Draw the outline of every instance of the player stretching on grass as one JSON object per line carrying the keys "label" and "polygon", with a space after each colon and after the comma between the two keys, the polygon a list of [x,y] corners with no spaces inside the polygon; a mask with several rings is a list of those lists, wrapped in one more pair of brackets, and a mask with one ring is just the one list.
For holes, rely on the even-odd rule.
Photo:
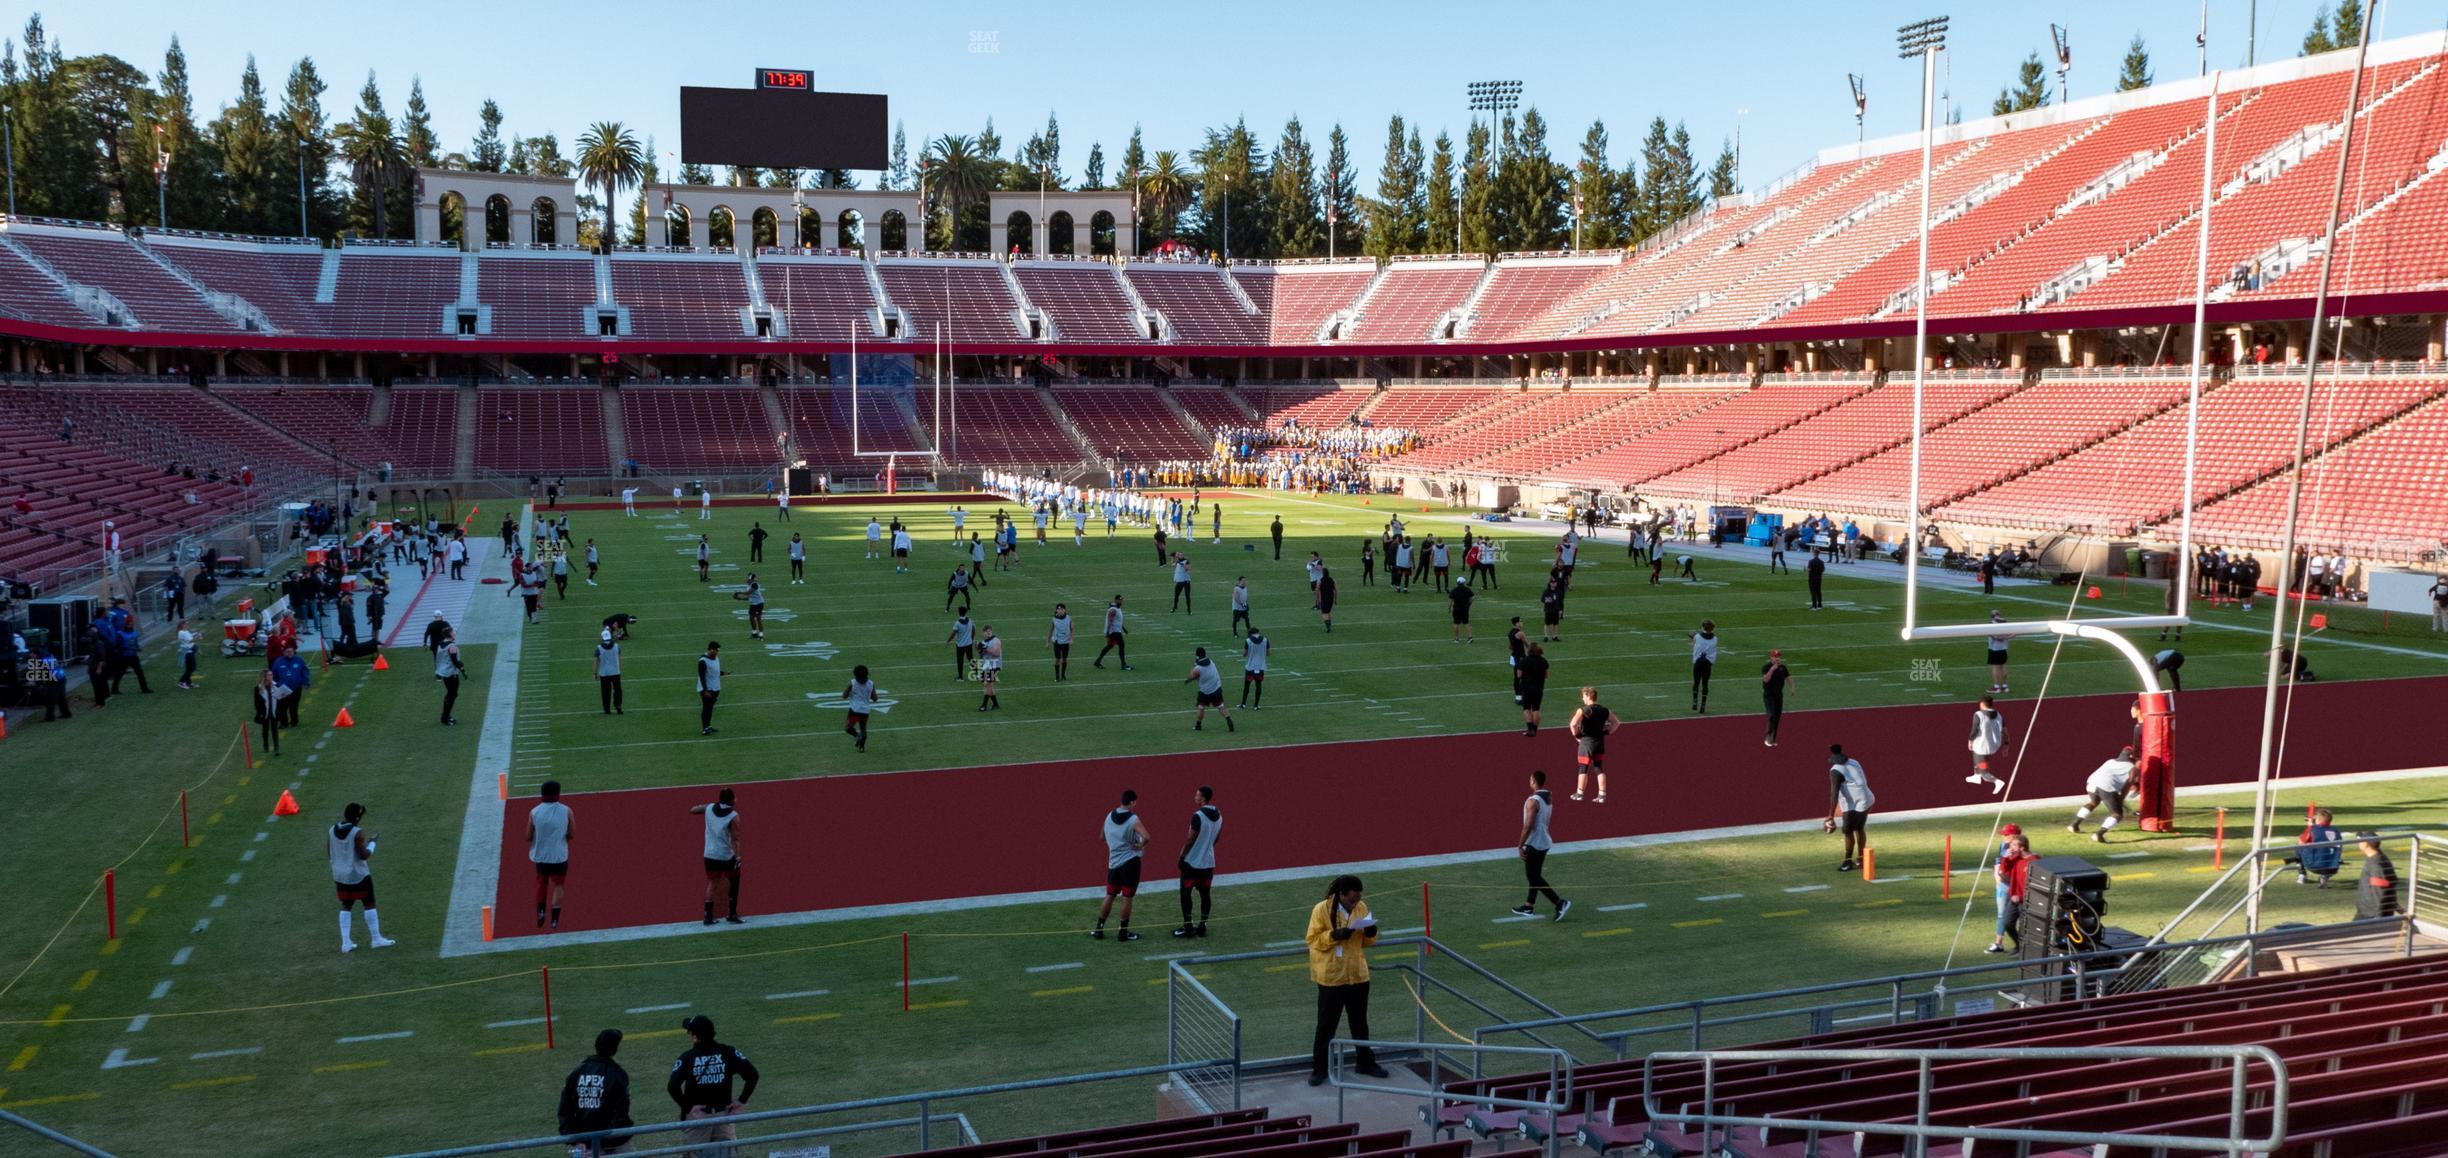
{"label": "player stretching on grass", "polygon": [[[1212,884],[1215,862],[1214,852],[1221,828],[1220,810],[1212,805],[1213,788],[1202,784],[1196,791],[1196,806],[1189,822],[1189,832],[1178,863],[1179,893],[1182,922],[1172,933],[1178,938],[1207,936],[1207,923],[1212,907]],[[1191,920],[1193,890],[1199,895],[1198,921],[1194,924]]]}
{"label": "player stretching on grass", "polygon": [[1104,940],[1106,922],[1113,910],[1117,896],[1121,899],[1118,941],[1129,942],[1140,939],[1129,927],[1135,896],[1141,877],[1143,851],[1149,836],[1133,808],[1136,798],[1135,790],[1123,790],[1119,805],[1105,816],[1102,831],[1108,854],[1106,895],[1090,937]]}
{"label": "player stretching on grass", "polygon": [[690,806],[690,813],[704,816],[703,862],[706,882],[702,923],[707,926],[715,924],[714,905],[717,881],[727,882],[727,923],[744,924],[738,912],[741,875],[741,833],[733,788],[720,789],[716,803]]}
{"label": "player stretching on grass", "polygon": [[1593,774],[1596,779],[1596,803],[1606,802],[1606,778],[1603,766],[1606,738],[1620,726],[1620,721],[1606,708],[1597,702],[1597,687],[1585,685],[1581,690],[1582,704],[1569,723],[1569,731],[1577,739],[1579,771],[1572,799],[1579,801],[1583,798]]}
{"label": "player stretching on grass", "polygon": [[1122,670],[1129,671],[1134,669],[1127,663],[1127,650],[1124,640],[1127,630],[1124,624],[1123,597],[1117,593],[1104,613],[1105,644],[1091,666],[1102,669],[1104,656],[1110,652],[1120,652],[1119,659]]}
{"label": "player stretching on grass", "polygon": [[1203,719],[1208,709],[1213,708],[1221,715],[1229,731],[1236,730],[1228,709],[1223,705],[1221,674],[1203,646],[1195,649],[1194,665],[1184,682],[1193,682],[1196,686],[1196,715],[1194,719],[1194,730],[1203,730]]}
{"label": "player stretching on grass", "polygon": [[1271,644],[1261,632],[1253,628],[1245,638],[1243,660],[1245,673],[1240,706],[1256,711],[1263,699],[1263,681],[1266,675]]}

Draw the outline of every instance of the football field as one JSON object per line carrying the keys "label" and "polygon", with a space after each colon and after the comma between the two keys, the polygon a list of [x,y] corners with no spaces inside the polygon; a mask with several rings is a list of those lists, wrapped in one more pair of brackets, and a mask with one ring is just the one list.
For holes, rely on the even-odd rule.
{"label": "football field", "polygon": [[[1171,612],[1172,578],[1144,528],[1022,543],[1016,570],[988,572],[972,613],[1008,639],[1001,711],[981,712],[947,645],[951,521],[939,504],[800,508],[783,524],[770,507],[570,513],[574,541],[597,540],[605,566],[523,627],[503,586],[478,584],[405,611],[387,672],[352,664],[322,671],[278,758],[238,746],[252,661],[208,658],[200,691],[158,690],[0,740],[0,849],[16,898],[0,947],[0,1104],[126,1153],[383,1152],[548,1132],[558,1082],[599,1026],[623,1025],[641,1122],[667,1115],[657,1087],[687,1012],[705,1012],[767,1072],[760,1109],[1161,1061],[1174,895],[1143,896],[1135,945],[1086,939],[1093,902],[911,905],[806,923],[758,919],[783,882],[749,872],[746,927],[681,925],[632,939],[539,936],[504,902],[501,940],[445,955],[455,905],[526,890],[464,846],[505,775],[513,818],[547,777],[576,795],[572,913],[625,904],[586,863],[632,860],[695,891],[693,848],[665,867],[616,826],[589,827],[587,795],[679,787],[670,823],[688,833],[683,801],[739,789],[750,865],[859,834],[960,873],[979,897],[1022,875],[1007,849],[944,843],[948,816],[986,814],[1081,890],[1100,877],[1093,810],[1045,812],[1043,799],[1107,798],[1124,783],[1068,783],[1062,761],[1213,756],[1229,825],[1208,953],[1256,950],[1294,938],[1323,878],[1302,872],[1235,881],[1236,835],[1250,856],[1275,818],[1234,809],[1234,765],[1281,776],[1307,744],[1428,738],[1406,766],[1317,774],[1314,866],[1375,861],[1410,809],[1455,807],[1446,787],[1484,771],[1491,797],[1516,805],[1524,766],[1569,767],[1569,690],[1590,683],[1628,720],[1612,809],[1641,807],[1643,778],[1670,776],[1739,799],[1705,764],[1642,760],[1648,726],[1690,728],[1687,632],[1713,617],[1724,643],[1711,715],[1756,713],[1758,663],[1777,647],[1797,672],[1788,710],[1944,707],[1949,724],[1989,681],[1976,642],[1908,647],[1894,641],[1902,589],[1876,564],[1830,568],[1825,612],[1807,610],[1801,574],[1769,576],[1755,551],[1691,549],[1700,581],[1651,585],[1616,537],[1586,548],[1565,613],[1537,756],[1440,767],[1436,739],[1519,730],[1503,661],[1507,618],[1533,623],[1552,531],[1473,524],[1505,543],[1507,560],[1471,615],[1478,642],[1456,645],[1443,598],[1359,582],[1358,549],[1398,509],[1415,535],[1461,536],[1456,514],[1256,493],[1224,497],[1224,542],[1192,545],[1195,609]],[[1599,1009],[1961,963],[1986,943],[1986,891],[1939,887],[1946,836],[1962,869],[1990,831],[1989,813],[1875,821],[1881,884],[1834,873],[1833,843],[1799,810],[1757,834],[1627,842],[1558,854],[1548,873],[1577,906],[1563,924],[1504,920],[1521,895],[1504,815],[1488,816],[1483,851],[1370,874],[1372,902],[1390,927],[1420,927],[1560,1009]],[[2185,797],[2180,837],[2122,833],[2108,850],[2065,834],[2056,802],[2087,767],[2031,767],[2001,814],[2035,832],[2041,851],[2117,857],[2111,922],[2149,932],[2211,880],[2204,834],[2236,795]],[[2448,650],[2410,624],[2339,610],[2305,651],[2332,689],[2448,673]],[[389,950],[338,953],[321,831],[350,799],[368,805]],[[1190,651],[1210,648],[1237,703],[1241,680],[1228,591],[1242,574],[1274,654],[1264,709],[1191,730]],[[1214,967],[1208,983],[1249,1020],[1253,1056],[1296,1050],[1314,998],[1292,959]],[[2045,671],[2050,699],[2132,691],[2132,671],[2102,648],[2018,641],[2009,718],[2028,720]],[[2258,681],[2266,608],[2209,610],[2184,641],[2188,690]],[[990,1134],[1147,1110],[1144,1084],[963,1106]],[[2441,824],[2448,777],[2322,787],[2348,827]],[[432,606],[455,607],[472,673],[449,728],[416,633]],[[1942,621],[2062,607],[2079,589],[2014,584],[1987,600],[1950,575],[1923,602]],[[850,814],[756,808],[766,782],[850,775],[883,802]],[[624,654],[624,712],[602,713],[592,659],[602,618],[638,616]],[[842,734],[839,696],[852,664],[868,665],[887,700],[863,754]],[[862,556],[868,515],[906,518],[918,543],[907,575]],[[692,664],[715,640],[727,670],[712,736],[700,735]],[[1133,670],[1092,668],[1102,607],[1123,596]],[[1081,622],[1070,681],[1052,681],[1045,626],[1058,600]],[[1311,610],[1301,563],[1316,549],[1343,586],[1330,635]],[[1899,767],[1906,736],[1847,736],[1874,780],[1935,772]],[[1167,869],[1188,802],[1151,794],[1141,806]],[[2160,588],[2107,581],[2085,612],[2156,610]],[[734,589],[753,570],[769,589],[765,639],[751,639]],[[2287,891],[2278,915],[2335,917],[2351,894]],[[1365,773],[1411,775],[1425,800],[1347,790]],[[1410,1032],[1410,995],[1381,986],[1380,1028]],[[1821,752],[1795,739],[1774,755],[1808,784]],[[99,873],[115,867],[117,939],[106,940]],[[1587,839],[1600,814],[1564,808],[1558,838]],[[2251,767],[2185,767],[2187,783],[2248,780]],[[787,583],[790,532],[809,542],[806,584]],[[844,1153],[908,1148],[904,1134],[845,1142]],[[558,1049],[546,1049],[542,999],[548,967]],[[912,873],[886,857],[856,870],[881,880]],[[693,565],[698,533],[715,548],[707,583]],[[751,523],[772,532],[761,563],[748,560]],[[1445,1004],[1435,1011],[1466,1034],[1476,1013]],[[969,528],[991,534],[991,504],[972,503]],[[1286,531],[1280,562],[1265,532],[1279,514]],[[285,787],[304,814],[269,817]],[[2308,750],[2289,769],[2324,770]]]}

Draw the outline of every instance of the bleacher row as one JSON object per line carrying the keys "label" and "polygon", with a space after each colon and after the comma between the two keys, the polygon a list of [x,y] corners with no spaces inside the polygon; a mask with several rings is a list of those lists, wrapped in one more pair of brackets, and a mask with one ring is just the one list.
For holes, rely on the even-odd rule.
{"label": "bleacher row", "polygon": [[1087,1158],[1352,1158],[1361,1154],[1383,1158],[1465,1158],[1471,1143],[1461,1139],[1413,1143],[1409,1129],[1363,1133],[1360,1123],[1313,1122],[1309,1115],[1272,1116],[1266,1108],[1245,1108],[915,1152],[898,1158]]}
{"label": "bleacher row", "polygon": [[[2448,958],[2434,955],[2306,973],[2282,972],[2218,984],[2134,993],[1828,1033],[1743,1047],[1752,1050],[2001,1049],[2210,1045],[2267,1047],[2289,1070],[2286,1141],[2261,1157],[2440,1155],[2448,1130],[2448,1070],[2437,1061],[2448,1040]],[[2226,1063],[2203,1059],[2005,1059],[1932,1062],[1930,1120],[1935,1126],[2216,1137],[2228,1134],[2234,1071]],[[1668,1111],[1791,1120],[1791,1126],[1734,1129],[1722,1153],[1739,1156],[1803,1154],[1816,1122],[1910,1124],[1916,1117],[1917,1061],[1720,1061],[1705,1109],[1701,1063],[1659,1061],[1645,1090]],[[1545,1111],[1490,1110],[1453,1100],[1436,1103],[1437,1126],[1487,1137],[1568,1138],[1597,1153],[1633,1148],[1655,1154],[1702,1153],[1698,1130],[1646,1117],[1641,1059],[1574,1067],[1567,1085],[1573,1109],[1549,1119]],[[1449,1094],[1550,1101],[1550,1074],[1541,1072],[1445,1082]],[[2246,1071],[2247,1138],[2269,1135],[2274,1081],[2265,1066]],[[1902,1136],[1865,1133],[1818,1140],[1818,1153],[1908,1154]],[[1972,1142],[1933,1138],[1929,1155],[1970,1154]],[[2095,1154],[2093,1148],[2030,1143],[2033,1155]],[[1978,1152],[2015,1152],[2016,1143],[1982,1142]],[[2096,1154],[2140,1154],[2142,1149],[2104,1147]]]}
{"label": "bleacher row", "polygon": [[[1481,476],[1640,493],[1654,498],[1899,520],[1907,508],[1911,384],[1905,376],[1828,375],[1576,389],[1466,386],[1212,388],[960,386],[939,418],[932,388],[874,385],[861,389],[856,446],[848,388],[789,386],[769,401],[751,386],[581,387],[358,387],[61,385],[46,389],[0,388],[0,420],[42,435],[15,445],[41,459],[71,404],[180,439],[129,451],[94,473],[93,483],[157,473],[166,462],[307,474],[388,464],[402,478],[455,474],[462,406],[476,406],[468,462],[499,474],[611,475],[613,427],[647,476],[766,473],[779,463],[787,430],[793,457],[844,475],[876,469],[856,452],[941,450],[956,464],[1054,467],[1095,459],[1144,462],[1208,457],[1215,429],[1250,424],[1330,427],[1354,420],[1421,431],[1424,445],[1383,465],[1388,474]],[[2036,378],[1972,372],[1932,375],[1923,401],[1922,505],[1931,518],[1958,524],[2124,537],[2179,515],[2185,442],[2195,422],[2183,376],[2052,372]],[[2323,379],[2315,397],[2302,539],[2367,555],[2394,558],[2436,545],[2448,531],[2448,368],[2426,373],[2344,373]],[[2300,382],[2291,375],[2245,374],[2206,387],[2198,421],[2196,534],[2254,549],[2274,548]],[[199,512],[154,512],[148,518],[185,525]],[[55,515],[40,529],[69,534],[76,519]],[[94,541],[98,517],[73,533]],[[26,563],[0,551],[0,571]]]}
{"label": "bleacher row", "polygon": [[[475,336],[542,343],[601,338],[599,307],[624,316],[619,338],[697,342],[757,338],[756,306],[771,310],[773,337],[883,340],[897,314],[902,339],[964,343],[1301,349],[1523,343],[1829,327],[1877,320],[1911,304],[1921,174],[1913,149],[1894,140],[1865,156],[1844,148],[1757,195],[1727,198],[1633,252],[1423,260],[1205,264],[952,258],[625,252],[608,257],[556,251],[341,248],[164,234],[134,240],[108,228],[17,221],[0,228],[0,317],[55,326],[223,335],[266,323],[281,336],[402,342],[438,349],[461,330],[455,307],[491,307]],[[2018,315],[2171,306],[2193,298],[2203,169],[2213,177],[2211,277],[2220,298],[2307,298],[2352,80],[2350,53],[2235,73],[2217,105],[2215,135],[2195,86],[2173,85],[1947,129],[1933,156],[1930,312],[1940,317],[2010,321]],[[2356,114],[2339,283],[2352,293],[2439,290],[2448,248],[2448,55],[2413,38],[2386,44],[2366,73]],[[103,290],[122,308],[99,318],[77,303],[77,286]]]}

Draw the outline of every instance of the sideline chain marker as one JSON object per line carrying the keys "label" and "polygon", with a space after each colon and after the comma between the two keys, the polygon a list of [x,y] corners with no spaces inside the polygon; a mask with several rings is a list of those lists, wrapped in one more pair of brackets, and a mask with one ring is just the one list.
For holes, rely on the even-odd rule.
{"label": "sideline chain marker", "polygon": [[546,1039],[545,1047],[548,1051],[557,1048],[552,1009],[548,966],[539,966],[539,973],[542,990]]}
{"label": "sideline chain marker", "polygon": [[116,913],[116,869],[107,869],[103,875],[103,885],[105,898],[106,934],[106,941],[114,941],[118,940]]}

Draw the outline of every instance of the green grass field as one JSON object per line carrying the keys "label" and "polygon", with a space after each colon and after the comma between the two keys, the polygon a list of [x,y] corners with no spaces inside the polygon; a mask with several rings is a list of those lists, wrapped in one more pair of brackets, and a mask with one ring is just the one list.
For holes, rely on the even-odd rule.
{"label": "green grass field", "polygon": [[[18,720],[0,749],[0,858],[15,897],[0,943],[0,1105],[129,1154],[381,1152],[548,1132],[558,1081],[599,1025],[627,1026],[641,1121],[665,1115],[657,1081],[682,1042],[677,1005],[708,1013],[767,1070],[760,1108],[1162,1061],[1164,940],[1089,943],[1080,905],[1034,905],[442,959],[436,952],[489,689],[517,679],[514,791],[553,776],[581,790],[1382,737],[1359,698],[1401,705],[1440,732],[1516,726],[1498,675],[1505,617],[1534,614],[1543,537],[1499,528],[1513,557],[1478,608],[1475,649],[1452,646],[1441,599],[1358,585],[1356,550],[1388,508],[1260,494],[1228,501],[1224,543],[1196,545],[1198,613],[1167,616],[1170,582],[1144,533],[1023,549],[1019,571],[990,574],[976,613],[1010,639],[1003,712],[982,723],[972,685],[952,684],[943,600],[949,524],[935,507],[898,508],[920,532],[914,575],[859,558],[866,509],[716,512],[716,563],[756,569],[772,588],[767,647],[747,638],[738,603],[697,583],[687,552],[699,522],[576,513],[572,529],[603,544],[606,572],[524,631],[518,670],[492,670],[497,646],[472,642],[459,728],[440,728],[422,651],[403,647],[389,673],[338,667],[319,677],[283,758],[246,771],[234,744],[253,662],[207,657],[203,690],[181,693],[155,659],[156,691],[52,726]],[[1962,820],[1880,824],[1880,872],[1918,880],[1879,886],[1833,873],[1830,840],[1811,832],[1559,856],[1549,872],[1580,907],[1565,925],[1490,923],[1518,898],[1511,863],[1467,864],[1370,882],[1388,926],[1419,925],[1419,883],[1434,886],[1438,937],[1562,1009],[1597,1009],[1934,967],[1980,956],[1988,904],[1938,898],[1940,840],[1976,848],[1986,825]],[[1616,543],[1588,552],[1555,654],[1557,686],[1596,682],[1634,720],[1682,713],[1684,631],[1716,618],[1732,671],[1781,646],[1799,674],[1795,709],[1972,699],[1987,681],[1974,644],[1910,647],[1894,642],[1900,587],[1832,568],[1826,613],[1805,611],[1801,577],[1768,577],[1750,556],[1696,550],[1707,585],[1650,586]],[[1226,594],[1242,573],[1286,679],[1237,733],[1190,732],[1179,681],[1195,644],[1232,654]],[[370,805],[390,951],[337,954],[319,829],[348,798]],[[2133,840],[2117,864],[2113,923],[2152,930],[2210,881],[2198,836]],[[2406,625],[2342,610],[2307,652],[2330,679],[2437,674],[2448,651]],[[1248,1020],[1253,1055],[1298,1049],[1312,1000],[1301,973],[1262,962],[1215,969],[1209,983]],[[1298,936],[1313,882],[1224,887],[1207,951],[1239,951]],[[962,1106],[991,1134],[1149,1112],[1146,1082],[1029,1099]],[[2187,637],[2188,681],[2204,686],[2256,682],[2267,620],[2221,609]],[[2448,820],[2448,780],[2410,780],[2323,789],[2320,799],[2358,824],[2434,826]],[[809,697],[838,691],[852,663],[868,664],[895,703],[862,758]],[[628,653],[629,712],[604,719],[587,665],[597,622],[615,610],[643,617]],[[689,663],[709,638],[723,640],[731,671],[716,738],[698,737]],[[1972,620],[1992,605],[2061,606],[2067,592],[2046,586],[1924,595],[1933,619]],[[1133,673],[1088,669],[1098,608],[1118,591],[1132,611]],[[2054,671],[2052,695],[2130,688],[2130,672],[2102,650],[2068,648]],[[787,587],[780,538],[748,565],[744,535],[752,518],[811,539],[810,584]],[[1045,677],[1044,617],[1058,599],[1083,623],[1072,683]],[[1299,560],[1323,551],[1344,587],[1331,637],[1308,610]],[[94,879],[116,863],[121,939],[105,943]],[[2336,915],[2351,894],[2286,891],[2279,915]],[[538,966],[550,966],[562,1049],[543,1050]],[[1379,1031],[1411,1032],[1409,995],[1380,986]],[[2107,582],[2105,606],[2155,611],[2160,589]],[[2047,646],[2018,648],[2017,695],[2036,690]],[[901,1012],[899,938],[906,931],[922,986]],[[2010,807],[2006,814],[2058,844],[2056,810]],[[265,825],[274,796],[295,781],[306,815]],[[1414,532],[1460,533],[1460,523],[1410,507]],[[1262,533],[1275,512],[1288,528],[1283,561],[1272,560]],[[193,846],[179,847],[179,790],[189,789]],[[1437,1014],[1467,1033],[1477,1015],[1446,1001]],[[904,1135],[842,1146],[861,1153],[908,1146]],[[357,728],[322,728],[351,696]],[[1936,684],[1912,680],[1914,659],[1939,660]],[[2220,802],[2186,797],[2187,828]]]}

